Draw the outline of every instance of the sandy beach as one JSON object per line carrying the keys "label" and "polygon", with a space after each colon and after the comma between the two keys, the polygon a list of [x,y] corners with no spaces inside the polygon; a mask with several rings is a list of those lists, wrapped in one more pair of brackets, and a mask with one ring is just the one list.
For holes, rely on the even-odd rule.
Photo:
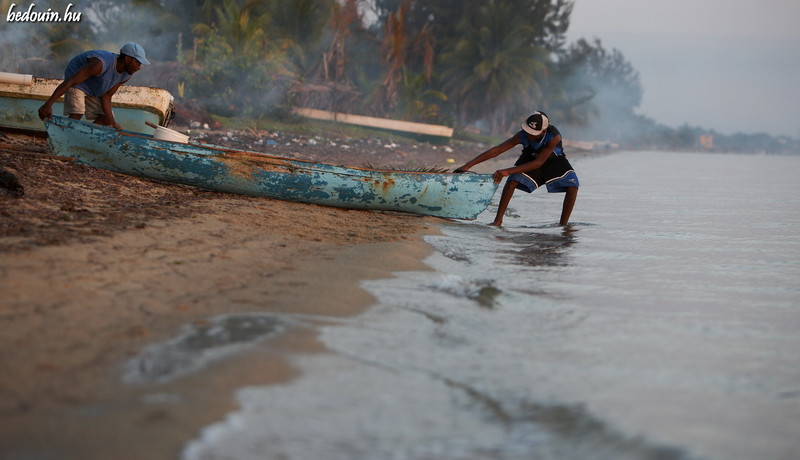
{"label": "sandy beach", "polygon": [[[424,268],[420,261],[431,251],[420,236],[437,231],[437,219],[403,214],[348,210],[222,194],[115,174],[49,156],[45,140],[5,134],[0,139],[0,165],[15,174],[25,191],[21,198],[0,191],[0,350],[0,450],[4,457],[107,459],[174,458],[197,430],[234,409],[233,391],[242,386],[287,381],[294,372],[287,358],[297,353],[326,353],[315,339],[315,327],[364,310],[374,300],[357,286],[360,280],[390,276],[392,271]],[[198,370],[163,381],[124,383],[123,365],[141,355],[149,344],[168,341],[188,326],[202,329],[220,315],[254,313],[295,319],[261,345],[212,362]],[[458,162],[477,153],[467,148]],[[457,156],[438,148],[438,155]]]}

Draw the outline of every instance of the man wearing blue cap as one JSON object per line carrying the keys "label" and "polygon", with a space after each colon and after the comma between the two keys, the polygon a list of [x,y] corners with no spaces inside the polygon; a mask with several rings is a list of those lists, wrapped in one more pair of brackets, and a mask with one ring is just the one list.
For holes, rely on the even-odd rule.
{"label": "man wearing blue cap", "polygon": [[85,115],[87,119],[99,124],[121,129],[115,121],[111,106],[111,99],[120,86],[127,82],[133,74],[139,70],[142,64],[151,64],[146,58],[144,49],[136,43],[128,43],[123,45],[118,54],[103,50],[95,50],[87,51],[76,56],[70,61],[65,70],[65,80],[56,88],[51,96],[38,110],[40,118],[44,120],[52,116],[52,104],[63,95],[64,99],[64,115],[74,119],[80,119]]}

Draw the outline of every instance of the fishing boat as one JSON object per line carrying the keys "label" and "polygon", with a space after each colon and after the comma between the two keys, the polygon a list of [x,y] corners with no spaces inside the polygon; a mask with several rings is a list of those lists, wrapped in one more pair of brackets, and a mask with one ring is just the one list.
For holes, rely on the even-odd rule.
{"label": "fishing boat", "polygon": [[[0,129],[30,132],[36,134],[45,134],[45,127],[38,115],[38,110],[63,80],[47,78],[40,78],[29,75],[0,72]],[[122,85],[112,98],[112,105],[116,122],[124,129],[136,131],[145,121],[163,126],[167,126],[173,115],[173,97],[168,91],[158,88]],[[53,113],[59,114],[63,113],[63,96],[53,106]]]}
{"label": "fishing boat", "polygon": [[257,196],[343,208],[394,211],[459,219],[474,219],[488,207],[497,188],[491,175],[483,174],[383,170],[347,167],[238,150],[189,141],[185,143],[159,139],[153,136],[101,126],[54,115],[45,123],[52,154],[74,158],[81,163],[125,174],[183,184],[224,192]]}

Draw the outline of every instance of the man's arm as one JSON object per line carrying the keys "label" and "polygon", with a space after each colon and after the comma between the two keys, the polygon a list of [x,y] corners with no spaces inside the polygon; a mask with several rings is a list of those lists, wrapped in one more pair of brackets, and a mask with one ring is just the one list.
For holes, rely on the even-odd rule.
{"label": "man's arm", "polygon": [[519,144],[519,140],[517,136],[512,136],[512,137],[482,153],[462,166],[453,171],[457,173],[462,173],[468,171],[473,166],[495,157]]}
{"label": "man's arm", "polygon": [[513,174],[531,171],[540,168],[550,157],[553,153],[555,148],[561,140],[561,136],[559,134],[553,138],[537,156],[534,160],[515,167],[503,169],[496,171],[493,176],[495,183],[499,183],[503,177]]}
{"label": "man's arm", "polygon": [[90,58],[87,63],[76,72],[73,76],[59,84],[50,97],[38,110],[40,119],[44,120],[52,116],[52,106],[55,101],[66,93],[69,89],[93,76],[99,75],[103,69],[103,65],[99,58]]}
{"label": "man's arm", "polygon": [[102,96],[101,101],[101,105],[105,114],[105,120],[96,120],[97,123],[111,126],[118,130],[121,130],[121,127],[116,122],[113,115],[111,100],[112,97],[116,92],[125,82],[120,82],[113,87]]}

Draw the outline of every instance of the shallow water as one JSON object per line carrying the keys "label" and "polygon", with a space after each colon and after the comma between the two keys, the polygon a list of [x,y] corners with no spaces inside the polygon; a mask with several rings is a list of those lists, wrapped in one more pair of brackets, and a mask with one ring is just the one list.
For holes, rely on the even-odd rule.
{"label": "shallow water", "polygon": [[181,334],[174,339],[161,343],[155,343],[146,347],[135,357],[124,363],[122,377],[123,382],[131,384],[164,383],[201,369],[210,362],[218,360],[253,347],[266,338],[279,334],[285,329],[285,321],[276,316],[260,314],[242,314],[238,315],[225,315],[213,318],[206,324],[193,324],[185,325]]}
{"label": "shallow water", "polygon": [[800,185],[800,157],[641,152],[575,159],[582,186],[570,227],[557,227],[561,195],[519,193],[514,197],[503,230],[488,227],[494,207],[474,221],[442,224],[443,234],[426,238],[437,251],[426,260],[432,271],[398,273],[396,278],[362,283],[379,301],[366,313],[323,329],[322,340],[335,353],[300,357],[294,362],[304,373],[290,384],[242,389],[237,396],[243,409],[205,430],[184,449],[184,458],[395,459],[796,459],[800,450]]}

